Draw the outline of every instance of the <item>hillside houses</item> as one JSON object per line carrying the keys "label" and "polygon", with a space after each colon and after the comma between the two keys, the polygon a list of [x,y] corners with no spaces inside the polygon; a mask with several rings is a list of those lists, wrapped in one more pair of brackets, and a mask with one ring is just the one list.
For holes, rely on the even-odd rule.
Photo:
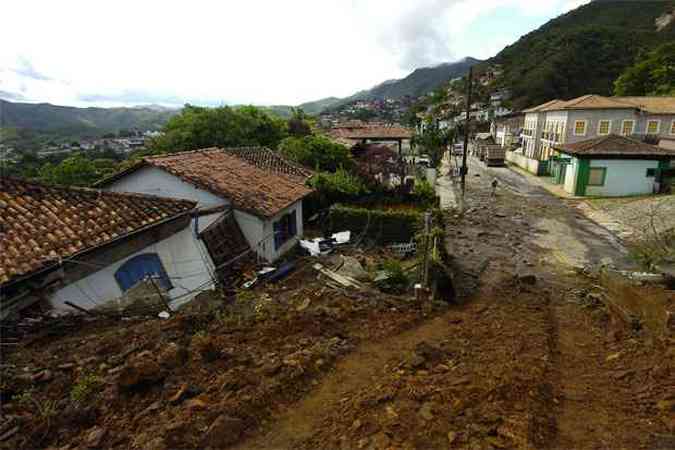
{"label": "hillside houses", "polygon": [[566,144],[572,144],[614,134],[622,136],[629,136],[665,146],[665,141],[675,138],[675,97],[606,97],[595,95],[586,95],[569,101],[555,100],[524,110],[525,115],[522,136],[522,149],[518,152],[520,156],[517,163],[531,172],[541,175],[549,173],[548,163],[557,153],[556,147]]}

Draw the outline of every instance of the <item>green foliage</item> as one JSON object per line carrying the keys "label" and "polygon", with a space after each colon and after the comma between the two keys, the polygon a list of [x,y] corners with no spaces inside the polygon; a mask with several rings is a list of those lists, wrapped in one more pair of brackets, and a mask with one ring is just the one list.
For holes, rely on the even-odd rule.
{"label": "green foliage", "polygon": [[349,230],[355,235],[362,235],[380,245],[395,243],[410,242],[414,237],[422,222],[422,215],[419,211],[411,210],[388,210],[340,205],[332,206],[329,215],[329,230],[335,232]]}
{"label": "green foliage", "polygon": [[349,168],[352,163],[351,156],[348,148],[342,145],[335,143],[324,136],[306,136],[304,137],[290,137],[281,142],[279,148],[282,154],[287,158],[298,163],[318,170],[334,172],[340,168]]}
{"label": "green foliage", "polygon": [[302,108],[292,108],[291,111],[292,116],[288,121],[288,131],[290,136],[295,137],[303,137],[311,135],[312,132],[311,127],[307,120],[307,117],[304,112]]}
{"label": "green foliage", "polygon": [[70,396],[71,400],[79,405],[83,405],[94,397],[98,392],[103,384],[103,380],[93,372],[85,372],[80,375],[71,389]]}
{"label": "green foliage", "polygon": [[37,400],[34,395],[35,393],[34,389],[30,389],[18,395],[16,399],[17,403],[23,407],[32,409],[37,416],[43,419],[49,419],[57,414],[57,402],[54,400]]}
{"label": "green foliage", "polygon": [[0,111],[2,111],[2,126],[27,130],[33,134],[46,132],[61,136],[84,137],[84,136],[95,137],[107,132],[123,129],[159,129],[168,121],[170,117],[178,113],[178,110],[145,108],[81,108],[43,104],[16,103],[0,100]]}
{"label": "green foliage", "polygon": [[323,204],[328,205],[338,202],[348,201],[356,198],[369,192],[364,182],[358,177],[341,168],[334,173],[326,172],[321,172],[313,177],[309,183],[311,187],[315,189]]}
{"label": "green foliage", "polygon": [[58,164],[47,163],[42,166],[39,171],[39,178],[46,183],[53,184],[71,186],[87,186],[101,178],[101,172],[94,163],[93,161],[78,153],[65,159]]}
{"label": "green foliage", "polygon": [[400,261],[393,259],[384,260],[380,265],[380,270],[387,273],[388,277],[381,281],[377,282],[378,288],[384,292],[399,294],[404,293],[410,285],[410,281],[408,275],[406,274]]}
{"label": "green foliage", "polygon": [[164,134],[155,140],[151,146],[154,151],[174,152],[213,147],[266,146],[275,148],[287,135],[287,125],[284,120],[254,106],[248,106],[236,108],[225,106],[214,108],[209,108],[186,105],[180,114],[171,118],[164,128]]}
{"label": "green foliage", "polygon": [[426,125],[423,134],[416,134],[413,139],[413,142],[416,147],[422,147],[417,153],[425,153],[429,155],[431,164],[431,167],[435,168],[439,167],[445,150],[454,137],[454,130],[450,129],[441,129],[436,122],[431,122]]}
{"label": "green foliage", "polygon": [[640,58],[634,65],[627,68],[614,84],[614,91],[615,95],[624,96],[675,96],[675,42],[670,42],[659,47]]}
{"label": "green foliage", "polygon": [[652,49],[660,44],[675,39],[675,29],[672,25],[657,33],[654,21],[667,10],[668,3],[662,1],[618,2],[592,2],[549,22],[537,30],[528,34],[512,45],[507,47],[489,62],[502,64],[504,71],[503,77],[499,80],[499,85],[511,89],[513,96],[513,106],[518,109],[542,103],[555,98],[567,99],[587,94],[611,95],[614,80],[628,67],[633,64],[636,56],[645,49]]}
{"label": "green foliage", "polygon": [[434,188],[427,180],[421,179],[423,180],[417,180],[415,184],[413,194],[417,199],[420,205],[430,207],[436,204],[436,193]]}

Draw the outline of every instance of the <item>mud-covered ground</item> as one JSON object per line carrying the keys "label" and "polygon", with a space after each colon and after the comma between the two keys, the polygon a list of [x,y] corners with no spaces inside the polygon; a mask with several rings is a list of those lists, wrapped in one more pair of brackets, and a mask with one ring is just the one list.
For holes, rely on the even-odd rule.
{"label": "mud-covered ground", "polygon": [[374,290],[342,292],[325,287],[307,259],[296,273],[279,285],[265,287],[241,298],[223,314],[202,307],[165,321],[88,324],[72,334],[31,339],[9,354],[3,354],[3,420],[0,430],[2,448],[73,448],[162,449],[193,448],[284,449],[449,449],[666,449],[675,447],[675,383],[672,323],[658,315],[673,310],[673,294],[658,287],[631,286],[631,294],[641,304],[659,296],[659,307],[648,321],[611,300],[617,290],[605,277],[581,269],[610,258],[615,265],[630,267],[624,251],[602,230],[547,193],[531,190],[507,173],[493,199],[489,185],[494,174],[477,168],[478,177],[470,175],[464,213],[448,213],[447,248],[454,257],[455,283],[460,296],[454,305],[419,304],[409,296],[390,296]]}

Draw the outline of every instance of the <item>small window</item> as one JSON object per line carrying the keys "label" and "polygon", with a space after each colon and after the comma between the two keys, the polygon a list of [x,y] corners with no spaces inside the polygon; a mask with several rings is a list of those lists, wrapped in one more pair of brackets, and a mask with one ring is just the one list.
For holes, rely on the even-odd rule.
{"label": "small window", "polygon": [[648,168],[650,169],[647,169],[646,175],[648,178],[652,178],[656,176],[657,169],[653,168]]}
{"label": "small window", "polygon": [[574,134],[577,136],[585,136],[586,134],[586,121],[576,121],[575,124],[574,130]]}
{"label": "small window", "polygon": [[622,126],[622,135],[627,136],[631,136],[634,132],[634,128],[635,122],[632,120],[624,120]]}
{"label": "small window", "polygon": [[649,120],[647,126],[646,134],[655,135],[659,133],[660,129],[660,121],[658,120]]}
{"label": "small window", "polygon": [[611,130],[611,121],[607,120],[602,120],[599,122],[598,131],[598,135],[609,135]]}
{"label": "small window", "polygon": [[295,211],[285,215],[278,221],[274,223],[274,232],[275,250],[279,250],[283,245],[297,235],[297,226],[296,211]]}
{"label": "small window", "polygon": [[590,168],[588,186],[604,186],[606,177],[606,168]]}
{"label": "small window", "polygon": [[136,256],[126,261],[116,272],[114,276],[121,290],[125,292],[140,282],[149,278],[153,279],[165,290],[171,290],[173,287],[160,259],[158,255],[154,253],[149,253]]}

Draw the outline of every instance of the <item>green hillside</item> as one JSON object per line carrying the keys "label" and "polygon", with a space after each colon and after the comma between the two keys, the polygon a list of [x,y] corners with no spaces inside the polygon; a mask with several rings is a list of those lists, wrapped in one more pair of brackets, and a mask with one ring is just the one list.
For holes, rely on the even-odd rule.
{"label": "green hillside", "polygon": [[108,132],[113,132],[123,129],[130,129],[153,130],[160,129],[178,110],[161,109],[154,107],[116,108],[81,108],[44,104],[17,103],[0,100],[0,128],[28,129],[34,131],[65,135],[96,136]]}
{"label": "green hillside", "polygon": [[605,95],[611,95],[614,81],[643,54],[663,43],[675,40],[675,27],[673,23],[657,32],[656,19],[673,9],[673,1],[595,1],[554,19],[537,30],[526,35],[491,59],[488,63],[503,65],[504,75],[499,84],[512,90],[514,107],[519,109],[555,98],[567,99],[590,93]]}

